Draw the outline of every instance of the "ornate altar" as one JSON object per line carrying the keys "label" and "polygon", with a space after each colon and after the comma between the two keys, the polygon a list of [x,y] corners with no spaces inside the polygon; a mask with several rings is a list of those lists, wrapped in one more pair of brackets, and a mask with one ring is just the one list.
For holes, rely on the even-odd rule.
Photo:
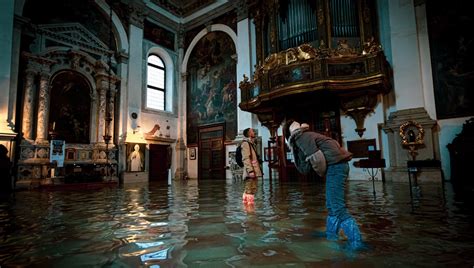
{"label": "ornate altar", "polygon": [[50,147],[51,139],[57,139],[66,141],[64,167],[58,175],[65,180],[62,182],[94,179],[98,181],[117,179],[117,148],[114,142],[114,129],[115,101],[119,79],[114,73],[111,61],[106,62],[108,55],[112,55],[112,47],[106,45],[94,34],[79,23],[39,25],[24,34],[34,41],[31,51],[22,51],[22,59],[25,67],[23,80],[25,81],[23,87],[24,101],[22,105],[21,131],[22,133],[18,163],[17,187],[31,187],[35,184],[51,183],[50,178],[55,176],[50,170],[56,166],[50,160]]}

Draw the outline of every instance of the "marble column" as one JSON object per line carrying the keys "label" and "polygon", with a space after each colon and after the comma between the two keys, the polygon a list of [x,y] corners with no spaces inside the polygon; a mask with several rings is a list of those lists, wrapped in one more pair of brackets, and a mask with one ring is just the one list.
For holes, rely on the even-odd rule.
{"label": "marble column", "polygon": [[[145,9],[140,1],[136,1],[128,5],[129,11],[128,17],[129,23],[129,49],[128,82],[128,91],[124,95],[127,99],[127,114],[123,118],[124,123],[127,125],[127,132],[132,130],[132,124],[130,114],[135,111],[138,115],[137,124],[141,125],[142,116],[141,113],[141,107],[143,107],[142,100],[142,94],[137,94],[137,92],[142,92],[143,88],[143,70],[141,67],[146,56],[143,55],[144,23],[146,14],[144,12]],[[138,69],[137,66],[141,66]]]}
{"label": "marble column", "polygon": [[24,139],[29,140],[33,140],[33,124],[34,116],[33,109],[35,92],[34,83],[35,73],[32,69],[27,69],[25,73],[24,97],[23,104],[22,130]]}
{"label": "marble column", "polygon": [[[416,160],[439,159],[438,127],[436,121],[431,118],[426,109],[426,103],[428,99],[425,95],[423,75],[423,63],[428,60],[424,58],[420,45],[420,38],[424,36],[423,28],[419,28],[416,13],[416,8],[413,0],[404,1],[381,1],[383,10],[388,11],[389,21],[385,22],[389,24],[390,36],[395,99],[395,110],[391,112],[382,128],[387,135],[390,166],[385,169],[386,178],[395,181],[407,181],[407,161],[412,159],[408,148],[401,143],[400,130],[401,125],[411,121],[421,125],[425,130],[424,145],[419,150]],[[434,178],[441,182],[441,174],[440,169],[430,171],[418,171],[418,177],[420,181]]]}
{"label": "marble column", "polygon": [[36,143],[39,144],[48,142],[48,123],[49,119],[50,99],[50,87],[49,82],[50,74],[43,71],[40,75],[39,88],[38,111],[37,129],[36,136]]}
{"label": "marble column", "polygon": [[106,96],[108,88],[108,83],[106,79],[100,79],[98,82],[97,89],[99,98],[98,109],[98,114],[97,135],[97,141],[100,143],[104,143],[104,138],[103,138],[105,131],[105,127],[106,105]]}
{"label": "marble column", "polygon": [[426,106],[424,102],[420,56],[416,18],[415,13],[415,6],[412,0],[405,1],[388,1],[388,6],[390,22],[391,46],[391,52],[393,60],[392,64],[394,69],[393,75],[397,110],[402,110],[422,107]]}
{"label": "marble column", "polygon": [[[179,78],[179,82],[180,88],[179,92],[178,119],[178,135],[177,142],[175,147],[176,155],[176,167],[174,175],[174,179],[178,179],[177,180],[186,178],[187,174],[186,147],[186,139],[185,141],[186,133],[186,85],[187,73],[183,73]],[[182,56],[184,52],[181,46],[180,48],[180,62],[182,62]]]}
{"label": "marble column", "polygon": [[[177,180],[186,178],[187,174],[186,147],[186,139],[185,141],[186,133],[186,95],[187,97],[186,90],[187,73],[183,71],[178,78],[178,96],[178,103],[177,140],[175,148],[176,154],[176,165],[174,174],[173,178]],[[184,58],[185,50],[185,31],[184,26],[181,26],[178,33],[178,62],[182,63]]]}
{"label": "marble column", "polygon": [[130,47],[130,51],[128,77],[128,93],[126,94],[127,98],[127,115],[122,119],[127,121],[128,131],[132,131],[132,123],[130,117],[130,112],[136,112],[138,116],[136,123],[141,126],[142,114],[141,116],[142,98],[142,94],[137,94],[137,92],[141,92],[143,88],[142,84],[143,82],[143,72],[142,68],[136,68],[136,66],[142,66],[144,57],[143,52],[142,42],[143,38],[143,29],[139,28],[134,25],[130,25],[129,32]]}
{"label": "marble column", "polygon": [[[251,25],[250,20],[247,18],[242,20],[237,23],[237,39],[236,54],[238,55],[237,68],[237,77],[238,83],[243,80],[244,75],[251,78],[253,77],[252,62],[252,54],[248,52],[251,51],[251,46],[252,36]],[[237,115],[238,129],[242,130],[248,127],[251,127],[252,117],[251,113],[243,111],[237,107]],[[241,90],[237,90],[237,103],[241,103]]]}
{"label": "marble column", "polygon": [[108,101],[108,111],[110,114],[110,123],[108,127],[108,134],[109,134],[111,138],[110,140],[113,145],[114,141],[114,130],[115,110],[115,100],[116,94],[117,92],[115,83],[111,84],[109,100]]}

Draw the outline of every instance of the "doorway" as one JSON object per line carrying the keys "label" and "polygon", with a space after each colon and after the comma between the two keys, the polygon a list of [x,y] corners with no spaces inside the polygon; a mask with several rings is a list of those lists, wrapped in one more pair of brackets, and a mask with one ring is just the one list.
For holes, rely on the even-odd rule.
{"label": "doorway", "polygon": [[171,166],[171,149],[170,145],[150,144],[149,147],[149,181],[168,182],[169,170]]}
{"label": "doorway", "polygon": [[216,124],[209,126],[204,126],[199,128],[199,146],[198,150],[199,154],[198,161],[198,179],[225,179],[225,166],[224,133],[225,133],[224,124]]}

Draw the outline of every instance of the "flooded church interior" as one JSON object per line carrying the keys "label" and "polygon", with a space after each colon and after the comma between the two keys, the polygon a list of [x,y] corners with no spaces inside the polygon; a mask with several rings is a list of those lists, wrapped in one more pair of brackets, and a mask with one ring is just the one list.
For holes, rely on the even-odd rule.
{"label": "flooded church interior", "polygon": [[[474,161],[474,35],[471,30],[474,20],[467,1],[383,0],[1,0],[0,5],[0,228],[0,267],[419,267],[474,266],[474,177],[469,167]],[[306,131],[330,141],[351,155],[342,162],[348,167],[339,189],[343,206],[360,230],[356,232],[363,246],[352,249],[355,229],[345,227],[346,217],[336,224],[336,240],[329,237],[334,208],[332,186],[334,165],[324,147],[320,147],[327,173],[319,173],[315,167],[302,174],[299,163],[313,164],[311,157],[301,159],[291,140]],[[261,170],[262,176],[249,176],[246,159]],[[244,147],[254,151],[258,159],[246,154]],[[300,122],[295,133],[288,122]],[[244,159],[243,167],[239,164],[240,153]],[[251,202],[245,198],[251,190]]]}

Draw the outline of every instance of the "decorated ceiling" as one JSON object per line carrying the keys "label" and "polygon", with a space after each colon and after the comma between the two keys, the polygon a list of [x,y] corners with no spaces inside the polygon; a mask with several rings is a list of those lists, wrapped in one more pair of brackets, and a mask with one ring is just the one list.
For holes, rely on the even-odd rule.
{"label": "decorated ceiling", "polygon": [[177,16],[181,17],[185,17],[190,15],[195,12],[212,4],[218,1],[214,0],[152,0],[150,1],[165,9],[171,13]]}

